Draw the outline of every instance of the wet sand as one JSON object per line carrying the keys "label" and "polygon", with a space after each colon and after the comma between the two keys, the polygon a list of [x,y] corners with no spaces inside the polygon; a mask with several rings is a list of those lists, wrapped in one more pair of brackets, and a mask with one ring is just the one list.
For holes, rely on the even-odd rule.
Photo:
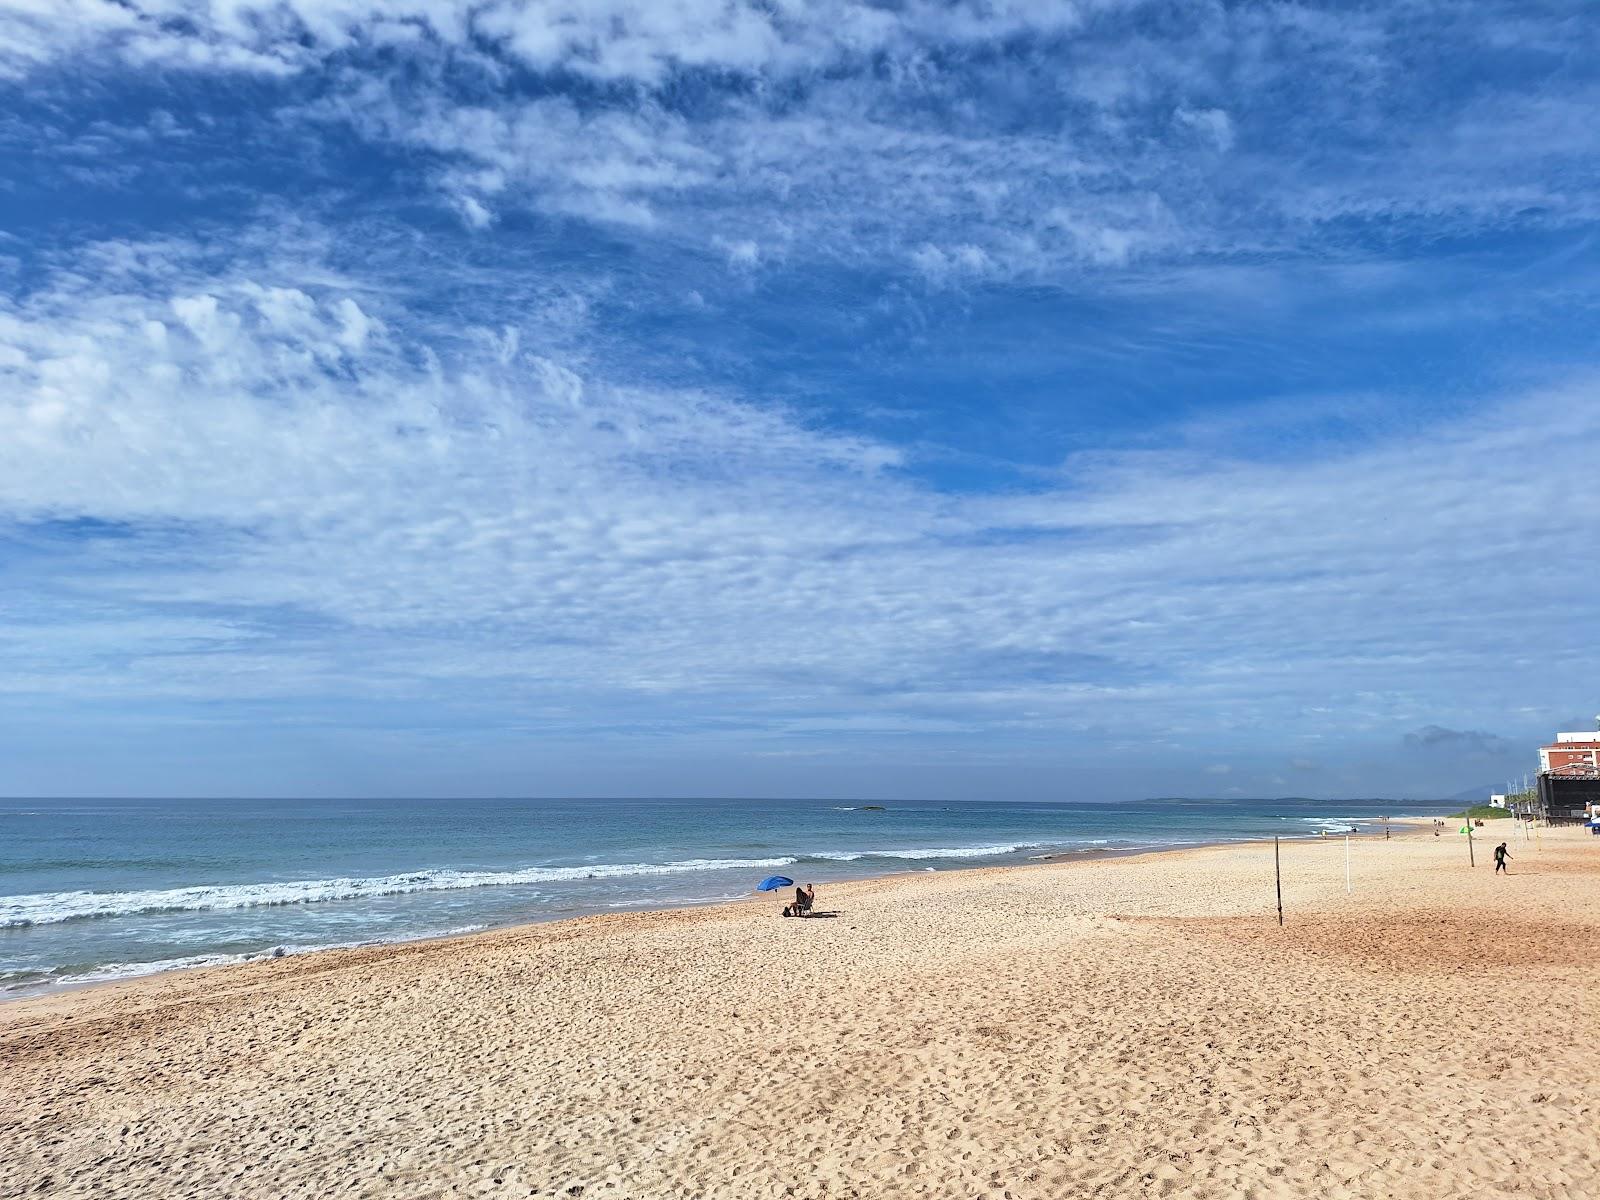
{"label": "wet sand", "polygon": [[1514,844],[1511,876],[1491,876],[1488,829],[1473,871],[1459,835],[1355,839],[1353,895],[1345,895],[1342,839],[1284,844],[1286,928],[1275,922],[1271,844],[890,878],[821,889],[822,920],[779,920],[780,898],[706,909],[595,917],[436,942],[326,953],[169,975],[0,1006],[0,1196],[187,1197],[389,1196],[780,1197],[1586,1197],[1600,1194],[1600,1041],[1590,1032],[1600,984],[1600,840],[1576,830],[1546,831],[1539,849]]}

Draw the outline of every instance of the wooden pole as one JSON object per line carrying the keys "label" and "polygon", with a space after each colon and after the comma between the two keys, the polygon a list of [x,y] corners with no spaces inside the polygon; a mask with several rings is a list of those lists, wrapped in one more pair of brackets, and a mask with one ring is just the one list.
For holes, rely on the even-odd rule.
{"label": "wooden pole", "polygon": [[1278,920],[1281,928],[1284,922],[1281,886],[1281,860],[1279,846],[1279,838],[1275,835],[1274,841],[1275,875]]}
{"label": "wooden pole", "polygon": [[1346,886],[1347,895],[1352,892],[1351,879],[1350,840],[1350,836],[1347,832],[1344,839],[1345,846]]}
{"label": "wooden pole", "polygon": [[1473,827],[1469,806],[1465,820],[1468,840],[1469,854],[1469,866],[1475,867],[1475,857],[1473,845],[1473,835],[1472,831]]}

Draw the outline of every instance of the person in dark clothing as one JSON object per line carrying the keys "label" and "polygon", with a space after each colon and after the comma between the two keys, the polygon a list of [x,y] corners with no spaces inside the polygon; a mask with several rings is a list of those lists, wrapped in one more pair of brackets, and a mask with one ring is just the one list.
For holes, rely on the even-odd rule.
{"label": "person in dark clothing", "polygon": [[1502,842],[1494,849],[1495,873],[1503,871],[1509,874],[1507,861],[1510,857],[1506,843]]}
{"label": "person in dark clothing", "polygon": [[815,892],[812,884],[796,887],[796,899],[793,907],[796,916],[809,916],[814,905]]}

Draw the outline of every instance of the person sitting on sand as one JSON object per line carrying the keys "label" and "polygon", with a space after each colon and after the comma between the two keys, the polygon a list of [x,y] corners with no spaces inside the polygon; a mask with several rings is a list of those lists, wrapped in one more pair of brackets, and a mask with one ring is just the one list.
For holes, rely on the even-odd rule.
{"label": "person sitting on sand", "polygon": [[795,916],[809,916],[814,905],[814,884],[807,884],[796,888],[796,897],[793,909]]}

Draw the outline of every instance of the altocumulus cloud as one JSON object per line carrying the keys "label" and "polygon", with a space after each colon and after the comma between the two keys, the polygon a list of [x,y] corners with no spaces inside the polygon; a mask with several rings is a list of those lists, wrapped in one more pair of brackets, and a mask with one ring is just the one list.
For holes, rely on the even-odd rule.
{"label": "altocumulus cloud", "polygon": [[[9,692],[131,697],[379,697],[473,710],[485,695],[510,705],[561,703],[550,724],[578,729],[605,723],[622,696],[662,727],[692,726],[730,708],[769,732],[808,734],[820,710],[879,733],[888,725],[1027,737],[1095,717],[1188,727],[1196,700],[1224,708],[1247,727],[1316,725],[1311,709],[1330,693],[1350,698],[1353,720],[1377,728],[1514,653],[1520,633],[1454,603],[1464,587],[1558,630],[1571,622],[1578,583],[1563,569],[1546,513],[1592,477],[1559,447],[1600,431],[1591,383],[1518,398],[1424,444],[1405,438],[1309,465],[1229,461],[1173,449],[1105,456],[1026,493],[946,494],[913,482],[898,447],[813,428],[782,407],[727,395],[626,387],[555,361],[506,328],[430,344],[393,297],[310,263],[256,262],[259,275],[184,276],[183,247],[100,247],[102,291],[74,271],[1,313],[0,497],[13,537],[29,547],[30,590],[11,605]],[[1513,552],[1552,564],[1510,579],[1492,569]],[[1490,494],[1476,480],[1494,471],[1506,481]]]}
{"label": "altocumulus cloud", "polygon": [[[1217,7],[1135,0],[1079,0],[1024,4],[947,0],[875,6],[838,0],[798,6],[703,0],[669,4],[543,0],[283,0],[221,4],[203,0],[77,0],[0,7],[0,70],[18,80],[130,69],[193,77],[253,77],[287,122],[316,122],[420,155],[431,184],[469,227],[487,228],[499,211],[529,210],[609,224],[627,236],[666,237],[714,253],[718,245],[747,245],[772,262],[797,257],[916,270],[938,285],[963,277],[1048,279],[1100,267],[1304,249],[1350,223],[1376,218],[1462,233],[1509,222],[1565,228],[1595,217],[1594,82],[1562,70],[1531,71],[1516,50],[1578,49],[1596,34],[1555,14],[1417,1],[1360,11],[1299,6]],[[1498,64],[1474,84],[1450,66],[1466,58]]]}
{"label": "altocumulus cloud", "polygon": [[[1547,332],[1594,302],[1582,247],[1597,218],[1596,23],[1498,4],[1204,6],[1115,0],[874,4],[513,0],[0,0],[0,135],[19,216],[0,242],[0,547],[5,579],[0,710],[76,734],[89,713],[503,733],[509,738],[703,740],[717,752],[807,762],[849,745],[1022,762],[1145,748],[1252,783],[1255,747],[1337,786],[1342,746],[1506,752],[1482,706],[1503,695],[1531,710],[1583,708],[1593,660],[1556,675],[1527,642],[1592,647],[1593,596],[1560,518],[1594,512],[1596,473],[1581,454],[1600,430],[1586,329]],[[1401,362],[1445,362],[1486,345],[1502,352],[1449,397],[1383,386]],[[997,398],[992,425],[1035,432],[1026,462],[999,462],[968,414]],[[912,369],[933,347],[999,382],[980,393]],[[1496,330],[1513,312],[1549,344],[1524,353],[1456,330]],[[1354,383],[1374,338],[1418,337]],[[890,361],[894,386],[855,381]],[[1021,340],[982,343],[984,319]],[[1180,402],[1192,382],[1220,411]]]}

